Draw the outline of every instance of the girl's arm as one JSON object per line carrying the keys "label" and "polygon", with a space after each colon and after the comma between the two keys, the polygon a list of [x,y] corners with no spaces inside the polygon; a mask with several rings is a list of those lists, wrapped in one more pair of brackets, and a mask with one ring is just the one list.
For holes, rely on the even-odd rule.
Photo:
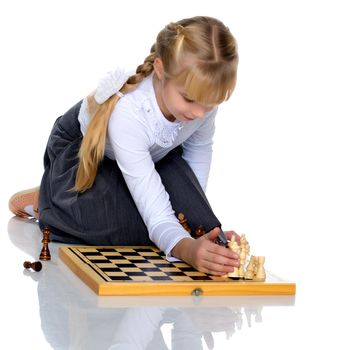
{"label": "girl's arm", "polygon": [[216,106],[209,114],[206,118],[203,123],[198,130],[193,133],[190,138],[185,141],[182,146],[184,151],[182,156],[187,162],[190,166],[195,174],[204,192],[205,192],[206,188],[211,164],[212,156],[212,152],[213,138],[215,130],[215,117],[218,109]]}
{"label": "girl's arm", "polygon": [[135,108],[124,102],[127,96],[118,102],[110,119],[108,129],[108,137],[114,153],[115,158],[122,173],[129,190],[140,214],[148,230],[150,239],[165,253],[168,260],[178,260],[170,255],[171,250],[181,239],[190,237],[188,233],[181,225],[176,217],[170,202],[169,195],[166,191],[150,154],[149,149],[153,143],[152,134],[145,125],[145,122]]}

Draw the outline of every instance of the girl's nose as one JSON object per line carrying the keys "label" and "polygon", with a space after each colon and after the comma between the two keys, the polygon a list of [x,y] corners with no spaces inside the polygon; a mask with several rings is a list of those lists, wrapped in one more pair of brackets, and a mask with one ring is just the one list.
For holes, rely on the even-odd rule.
{"label": "girl's nose", "polygon": [[195,106],[197,107],[193,108],[191,112],[194,117],[197,118],[203,118],[206,113],[211,109],[203,106]]}

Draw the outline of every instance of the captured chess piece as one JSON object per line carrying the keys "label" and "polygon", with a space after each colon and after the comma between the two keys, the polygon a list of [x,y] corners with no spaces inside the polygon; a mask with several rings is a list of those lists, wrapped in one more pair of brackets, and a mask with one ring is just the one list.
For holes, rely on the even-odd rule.
{"label": "captured chess piece", "polygon": [[201,225],[200,225],[196,228],[195,233],[195,238],[198,238],[204,235],[205,233],[206,235],[206,232],[203,226]]}
{"label": "captured chess piece", "polygon": [[40,255],[39,259],[43,261],[46,261],[51,260],[51,257],[48,245],[50,242],[50,237],[49,239],[50,233],[50,232],[48,228],[46,226],[43,230],[43,237],[42,241],[43,245]]}
{"label": "captured chess piece", "polygon": [[186,219],[184,214],[181,211],[178,215],[178,218],[179,222],[187,232],[191,235],[192,235],[191,233],[191,229],[188,224],[187,219]]}
{"label": "captured chess piece", "polygon": [[26,269],[30,269],[30,268],[37,272],[41,271],[42,267],[42,263],[39,261],[38,261],[31,263],[30,261],[26,261],[23,263],[23,267]]}

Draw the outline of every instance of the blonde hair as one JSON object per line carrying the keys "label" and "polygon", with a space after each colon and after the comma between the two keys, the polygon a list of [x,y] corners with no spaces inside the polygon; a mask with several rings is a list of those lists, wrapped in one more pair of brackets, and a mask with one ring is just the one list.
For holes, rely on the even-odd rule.
{"label": "blonde hair", "polygon": [[[188,98],[204,105],[216,105],[228,99],[233,92],[236,82],[238,58],[236,41],[226,26],[220,21],[214,18],[197,16],[169,24],[158,34],[156,42],[152,47],[150,54],[136,70],[136,74],[131,76],[120,90],[124,95],[132,90],[145,78],[153,72],[153,64],[156,57],[160,58],[163,64],[166,79],[173,79],[184,88]],[[109,118],[119,98],[116,94],[112,96],[103,104],[99,105],[92,94],[87,97],[89,114],[92,116],[82,141],[79,152],[79,162],[74,189],[78,192],[83,192],[92,187],[95,180],[99,165],[104,156],[107,130]]]}

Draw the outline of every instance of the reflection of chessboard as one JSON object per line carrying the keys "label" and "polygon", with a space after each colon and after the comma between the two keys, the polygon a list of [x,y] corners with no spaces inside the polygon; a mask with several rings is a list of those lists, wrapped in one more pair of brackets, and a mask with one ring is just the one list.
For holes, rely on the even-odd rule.
{"label": "reflection of chessboard", "polygon": [[135,246],[101,247],[87,246],[85,247],[61,247],[59,253],[60,257],[69,267],[76,274],[99,295],[207,295],[236,295],[291,294],[295,294],[295,284],[282,281],[268,276],[266,282],[238,281],[227,277],[213,276],[200,272],[183,262],[175,262],[171,263],[166,260],[163,252],[152,246]]}

